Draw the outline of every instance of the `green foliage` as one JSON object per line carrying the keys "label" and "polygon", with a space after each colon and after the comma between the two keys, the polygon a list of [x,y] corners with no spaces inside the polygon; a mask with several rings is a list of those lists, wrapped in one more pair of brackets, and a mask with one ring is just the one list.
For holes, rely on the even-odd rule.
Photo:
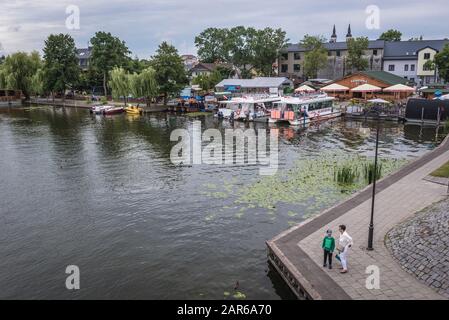
{"label": "green foliage", "polygon": [[44,55],[44,85],[47,90],[62,93],[64,98],[66,88],[70,87],[76,83],[79,79],[80,70],[78,64],[77,53],[74,40],[70,35],[64,34],[55,35],[51,34],[45,42]]}
{"label": "green foliage", "polygon": [[100,101],[102,105],[106,105],[108,102],[107,97],[106,96],[102,96],[100,100]]}
{"label": "green foliage", "polygon": [[229,38],[225,40],[228,47],[230,56],[228,62],[236,66],[239,66],[242,70],[249,70],[250,66],[254,61],[253,57],[255,53],[254,50],[254,45],[255,39],[257,35],[257,30],[251,27],[247,28],[242,26],[238,26],[233,28],[226,32]]}
{"label": "green foliage", "polygon": [[196,77],[192,79],[192,84],[198,85],[205,91],[213,90],[217,84],[227,77],[220,70],[215,70],[209,75],[204,74],[202,75],[196,76]]}
{"label": "green foliage", "polygon": [[264,28],[266,29],[257,31],[252,47],[253,47],[254,56],[252,59],[252,63],[257,72],[263,76],[272,76],[273,70],[273,63],[280,54],[280,51],[286,47],[288,39],[286,37],[286,32],[281,29]]}
{"label": "green foliage", "polygon": [[440,76],[444,81],[449,82],[449,46],[447,43],[444,48],[439,52],[435,55],[434,60],[435,67],[438,69],[438,72]]}
{"label": "green foliage", "polygon": [[260,30],[250,27],[239,26],[229,29],[208,28],[195,38],[195,43],[198,49],[198,55],[203,62],[225,62],[234,65],[241,69],[243,79],[251,76],[251,70],[254,69],[259,74],[268,76],[272,74],[272,65],[278,56],[280,51],[287,44],[286,33],[280,29],[265,28]]}
{"label": "green foliage", "polygon": [[[375,174],[375,168],[374,163],[368,163],[364,164],[364,178],[365,180],[368,185],[372,183],[373,183]],[[382,163],[379,163],[377,167],[376,181],[380,179],[382,174]]]}
{"label": "green foliage", "polygon": [[163,42],[158,49],[155,56],[152,57],[151,65],[156,71],[156,80],[159,88],[159,92],[164,96],[164,104],[166,104],[168,97],[174,94],[178,94],[180,91],[188,82],[182,59],[179,55],[177,50],[174,46],[170,45],[166,42]]}
{"label": "green foliage", "polygon": [[0,88],[7,88],[7,76],[5,68],[1,65],[0,66]]}
{"label": "green foliage", "polygon": [[348,44],[348,59],[347,57],[348,70],[363,71],[367,69],[369,65],[368,60],[364,57],[365,51],[368,49],[369,41],[367,37],[360,37],[353,39],[349,39]]}
{"label": "green foliage", "polygon": [[22,52],[18,52],[8,56],[3,64],[2,63],[0,80],[7,89],[21,90],[27,99],[29,98],[32,91],[32,79],[38,69],[42,67],[42,62],[38,53],[35,51],[30,54]]}
{"label": "green foliage", "polygon": [[320,36],[315,36],[305,35],[301,43],[307,51],[305,54],[304,65],[303,64],[304,72],[305,76],[311,78],[316,78],[319,70],[326,66],[327,62],[328,53],[324,46],[325,39]]}
{"label": "green foliage", "polygon": [[431,176],[438,177],[449,178],[449,162],[446,162],[444,165],[430,174]]}
{"label": "green foliage", "polygon": [[139,74],[135,73],[130,76],[130,85],[131,93],[136,97],[145,97],[149,107],[151,99],[157,96],[158,92],[158,86],[156,78],[156,71],[151,67],[145,69]]}
{"label": "green foliage", "polygon": [[354,184],[356,180],[359,176],[359,173],[357,167],[355,167],[349,164],[346,164],[342,166],[335,169],[334,178],[335,181],[339,184],[344,186],[345,185],[350,185]]}
{"label": "green foliage", "polygon": [[203,74],[201,74],[192,79],[192,84],[197,85],[201,86],[199,87],[206,91],[213,87],[212,84],[212,82],[209,75]]}
{"label": "green foliage", "polygon": [[110,78],[109,85],[112,91],[112,94],[115,99],[123,97],[125,101],[126,106],[126,99],[130,92],[131,91],[130,87],[130,77],[128,73],[124,69],[120,67],[115,67],[110,73]]}
{"label": "green foliage", "polygon": [[379,40],[392,41],[401,41],[402,36],[402,32],[399,31],[394,29],[389,29],[389,30],[381,34],[381,35],[379,38]]}
{"label": "green foliage", "polygon": [[44,69],[41,68],[37,70],[37,72],[32,76],[31,81],[30,93],[37,95],[41,95],[45,93],[45,73]]}
{"label": "green foliage", "polygon": [[290,94],[294,93],[294,89],[289,87],[285,87],[283,90],[283,93],[286,94]]}
{"label": "green foliage", "polygon": [[198,49],[198,54],[201,60],[202,61],[207,63],[224,62],[230,62],[229,54],[230,50],[229,31],[228,29],[208,28],[195,37],[195,44]]}
{"label": "green foliage", "polygon": [[[279,212],[285,212],[284,207],[292,207],[301,206],[301,214],[304,219],[340,201],[350,193],[357,191],[368,185],[364,178],[363,172],[365,164],[373,163],[373,159],[355,154],[325,151],[314,156],[298,159],[290,169],[279,171],[276,175],[264,177],[243,186],[238,180],[225,180],[221,183],[214,185],[209,184],[205,185],[204,195],[214,199],[223,199],[232,198],[235,205],[240,205],[244,209],[254,209],[258,212],[264,211],[273,216],[278,208],[282,208]],[[382,167],[385,174],[389,174],[405,164],[405,160],[382,158],[378,160]],[[336,175],[338,170],[345,167],[352,168],[352,172],[358,171],[356,178],[349,184],[350,179],[346,180],[347,184],[342,185],[336,181]],[[239,216],[241,212],[237,207],[233,206],[226,209],[237,211]],[[294,218],[296,210],[286,214],[290,219]]]}
{"label": "green foliage", "polygon": [[107,95],[107,86],[108,76],[111,70],[115,67],[124,67],[129,65],[129,56],[130,52],[124,41],[122,41],[118,38],[111,35],[111,33],[101,32],[97,32],[93,38],[89,41],[92,45],[91,62],[91,66],[97,70],[101,71],[103,76],[103,84],[104,94]]}
{"label": "green foliage", "polygon": [[127,65],[124,66],[128,72],[132,74],[135,73],[140,73],[145,69],[149,67],[150,65],[149,61],[142,59],[142,60],[137,57],[133,58],[135,59],[129,59]]}

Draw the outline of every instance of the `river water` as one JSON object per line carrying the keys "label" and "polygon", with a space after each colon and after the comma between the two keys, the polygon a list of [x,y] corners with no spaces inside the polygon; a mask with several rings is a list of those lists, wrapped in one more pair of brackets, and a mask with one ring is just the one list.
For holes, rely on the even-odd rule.
{"label": "river water", "polygon": [[[235,199],[262,179],[257,166],[194,165],[177,167],[170,162],[170,133],[177,128],[188,128],[193,118],[168,114],[133,117],[122,115],[107,117],[90,115],[88,110],[46,107],[35,109],[0,109],[0,298],[50,299],[54,298],[67,299],[231,299],[237,282],[239,291],[249,299],[289,299],[294,297],[267,262],[265,241],[305,218],[306,206],[279,203],[275,208],[242,207]],[[279,172],[286,172],[300,159],[305,159],[331,151],[357,155],[372,156],[375,136],[373,124],[339,119],[302,130],[279,126]],[[445,136],[432,128],[386,124],[381,129],[380,153],[382,157],[411,160],[434,148]],[[80,290],[70,292],[65,286],[67,265],[78,265],[81,275]],[[202,122],[202,130],[216,128],[222,131],[232,126],[208,116],[195,118]],[[313,211],[317,213],[332,203],[314,205]],[[235,127],[245,128],[245,124],[235,123]],[[261,124],[256,127],[264,129],[269,125]]]}

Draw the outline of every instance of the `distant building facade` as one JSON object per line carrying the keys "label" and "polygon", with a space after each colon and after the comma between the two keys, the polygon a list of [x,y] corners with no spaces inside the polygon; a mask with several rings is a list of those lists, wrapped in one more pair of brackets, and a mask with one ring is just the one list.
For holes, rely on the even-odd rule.
{"label": "distant building facade", "polygon": [[402,77],[418,85],[423,86],[434,83],[440,82],[440,78],[437,71],[426,68],[426,62],[433,59],[436,53],[443,49],[446,44],[449,44],[449,40],[419,40],[417,41],[408,41],[386,42],[385,47],[385,52],[383,60],[383,69],[389,72]]}
{"label": "distant building facade", "polygon": [[182,60],[186,71],[189,72],[193,67],[199,63],[199,61],[197,57],[193,55],[189,54],[184,54],[186,55],[181,55]]}
{"label": "distant building facade", "polygon": [[213,73],[217,68],[222,67],[228,69],[229,69],[231,73],[233,69],[232,65],[223,63],[208,63],[198,62],[194,67],[190,69],[189,73],[192,79],[198,76],[203,75],[207,75],[207,76]]}
{"label": "distant building facade", "polygon": [[[391,42],[380,40],[370,40],[364,56],[369,62],[367,71],[386,71],[402,77],[419,85],[425,85],[429,83],[437,82],[440,80],[436,71],[428,69],[424,67],[425,62],[434,57],[436,53],[440,51],[449,40],[436,40],[404,41]],[[347,61],[348,51],[347,41],[353,38],[350,25],[346,37],[346,41],[337,41],[336,29],[335,25],[329,42],[324,44],[324,46],[328,52],[328,64],[318,72],[318,78],[333,79],[340,79],[352,71],[348,69]],[[304,69],[303,71],[304,58],[307,50],[300,44],[291,44],[282,52],[278,61],[278,75],[301,81],[305,80]]]}
{"label": "distant building facade", "polygon": [[293,82],[289,79],[285,77],[257,77],[252,79],[226,79],[217,84],[215,87],[218,92],[227,92],[247,94],[266,94],[277,95],[283,93],[285,88],[293,89]]}
{"label": "distant building facade", "polygon": [[77,49],[77,54],[78,64],[82,70],[86,70],[89,68],[90,64],[90,60],[92,51],[92,47],[87,47],[89,48],[81,48]]}

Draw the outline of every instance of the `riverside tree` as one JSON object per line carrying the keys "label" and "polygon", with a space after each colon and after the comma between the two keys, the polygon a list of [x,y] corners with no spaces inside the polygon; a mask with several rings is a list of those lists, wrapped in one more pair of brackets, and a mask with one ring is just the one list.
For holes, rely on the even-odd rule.
{"label": "riverside tree", "polygon": [[301,42],[302,45],[306,50],[303,66],[304,70],[304,74],[309,78],[317,78],[319,70],[326,66],[328,54],[326,49],[324,46],[325,38],[319,36],[315,36],[305,35],[303,40]]}
{"label": "riverside tree", "polygon": [[272,66],[278,56],[281,49],[285,47],[287,41],[285,32],[280,29],[265,28],[260,30],[250,27],[239,26],[229,29],[208,28],[195,38],[195,43],[198,50],[198,55],[203,62],[224,62],[239,68],[241,72],[241,77],[250,77],[253,70],[262,75],[270,76],[272,72]]}
{"label": "riverside tree", "polygon": [[206,63],[225,62],[230,62],[230,32],[228,29],[212,28],[208,28],[195,37],[195,44],[198,49],[198,54],[201,60]]}
{"label": "riverside tree", "polygon": [[127,98],[131,91],[130,80],[130,76],[124,68],[120,67],[116,67],[110,71],[109,79],[109,85],[112,91],[112,95],[114,99],[118,99],[123,96],[125,107],[127,104]]}
{"label": "riverside tree", "polygon": [[124,41],[122,41],[118,38],[110,34],[112,33],[101,32],[97,32],[94,37],[90,41],[92,48],[91,61],[92,67],[102,73],[103,79],[103,87],[104,93],[107,97],[107,86],[109,74],[114,67],[123,67],[128,65],[130,60],[129,56],[130,52]]}
{"label": "riverside tree", "polygon": [[159,89],[159,93],[163,95],[164,100],[164,104],[166,104],[169,96],[174,94],[178,94],[188,82],[188,81],[182,59],[179,55],[177,50],[174,46],[170,45],[166,42],[162,42],[151,61],[151,65],[156,71],[156,79]]}
{"label": "riverside tree", "polygon": [[21,90],[27,99],[29,99],[32,89],[32,79],[38,69],[42,67],[42,62],[38,52],[34,51],[30,54],[23,52],[18,52],[11,55],[7,56],[1,67],[1,70],[3,86],[8,89]]}
{"label": "riverside tree", "polygon": [[156,78],[156,71],[152,67],[148,67],[140,73],[135,73],[130,76],[130,85],[131,93],[136,97],[144,97],[146,101],[147,106],[149,107],[153,98],[157,96],[158,92],[158,86]]}
{"label": "riverside tree", "polygon": [[359,71],[363,71],[367,69],[369,65],[368,60],[364,56],[366,50],[368,49],[369,41],[367,37],[359,37],[354,39],[349,39],[347,44],[348,48],[347,66],[350,71],[354,70]]}
{"label": "riverside tree", "polygon": [[252,62],[254,67],[258,73],[264,76],[271,76],[273,71],[273,64],[279,56],[282,49],[284,49],[287,44],[286,32],[281,29],[264,28],[266,29],[256,31],[256,35],[253,40],[252,48],[254,55]]}
{"label": "riverside tree", "polygon": [[46,92],[45,81],[45,72],[43,68],[41,68],[36,71],[36,73],[32,76],[31,80],[30,93],[34,95],[41,95],[45,93]]}
{"label": "riverside tree", "polygon": [[46,89],[52,92],[62,92],[63,101],[65,98],[65,92],[68,87],[71,87],[76,84],[79,78],[80,70],[78,64],[77,53],[74,40],[69,34],[60,34],[56,35],[50,35],[45,42],[44,53],[44,69],[45,89]]}

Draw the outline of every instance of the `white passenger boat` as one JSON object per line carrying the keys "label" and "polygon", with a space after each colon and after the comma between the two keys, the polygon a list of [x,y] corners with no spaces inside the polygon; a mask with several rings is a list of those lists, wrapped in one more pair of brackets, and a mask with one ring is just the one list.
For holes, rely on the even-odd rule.
{"label": "white passenger boat", "polygon": [[303,97],[282,97],[281,101],[273,103],[275,104],[270,116],[269,123],[286,122],[296,126],[305,125],[311,122],[326,119],[333,118],[341,116],[341,111],[333,105],[335,98],[330,97],[326,94],[319,94],[317,95],[311,95]]}
{"label": "white passenger boat", "polygon": [[235,120],[249,121],[262,122],[267,122],[270,117],[270,113],[273,107],[275,102],[281,101],[281,97],[266,97],[262,98],[252,97],[244,97],[240,98],[234,98],[228,101],[221,101],[219,107],[217,115],[219,117],[228,118],[232,118]]}

